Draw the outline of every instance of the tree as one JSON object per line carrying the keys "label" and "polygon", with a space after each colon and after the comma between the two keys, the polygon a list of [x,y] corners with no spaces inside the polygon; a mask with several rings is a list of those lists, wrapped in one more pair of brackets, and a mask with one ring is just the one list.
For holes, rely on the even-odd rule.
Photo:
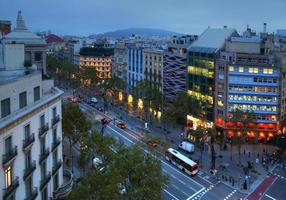
{"label": "tree", "polygon": [[62,116],[63,120],[62,121],[62,125],[64,137],[68,139],[69,143],[69,148],[70,152],[72,169],[73,169],[73,160],[72,149],[75,144],[79,141],[82,135],[83,134],[87,132],[91,128],[91,124],[79,107],[78,105],[71,103],[64,103],[62,107]]}
{"label": "tree", "polygon": [[241,110],[237,109],[233,112],[233,115],[231,119],[231,120],[233,123],[235,132],[233,136],[233,142],[237,143],[239,159],[239,164],[241,164],[241,145],[242,141],[247,135],[248,131],[250,131],[252,127],[251,127],[253,124],[253,113],[251,112],[245,112]]}
{"label": "tree", "polygon": [[73,190],[68,198],[72,200],[75,199],[91,200],[104,199],[119,199],[117,200],[126,199],[136,200],[145,199],[163,199],[161,191],[165,184],[167,184],[168,178],[162,174],[161,162],[153,158],[150,154],[146,154],[142,149],[137,146],[128,147],[118,146],[112,138],[105,136],[102,141],[99,132],[94,131],[90,134],[86,134],[82,141],[85,147],[81,153],[84,153],[87,158],[95,156],[100,157],[103,161],[103,168],[95,168],[89,171],[82,179],[80,185]]}
{"label": "tree", "polygon": [[110,96],[113,104],[114,100],[114,99],[116,95],[116,92],[120,91],[124,91],[126,89],[127,85],[125,81],[120,78],[116,76],[113,76],[113,77],[106,79],[103,80],[100,85],[102,97],[104,101],[104,108],[107,109],[107,104],[108,96]]}
{"label": "tree", "polygon": [[[142,99],[143,103],[143,110],[144,118],[146,119],[148,116],[150,112],[150,109],[158,111],[162,109],[163,101],[163,95],[158,86],[154,84],[150,81],[146,80],[142,80],[140,81],[139,81],[134,89],[134,95],[136,99]],[[150,120],[152,119],[151,117]]]}

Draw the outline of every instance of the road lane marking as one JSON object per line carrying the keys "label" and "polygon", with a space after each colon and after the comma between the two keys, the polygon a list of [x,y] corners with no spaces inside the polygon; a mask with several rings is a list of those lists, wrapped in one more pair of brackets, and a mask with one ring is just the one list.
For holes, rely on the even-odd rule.
{"label": "road lane marking", "polygon": [[192,195],[188,198],[185,200],[190,200],[204,190],[205,190],[205,187],[204,187]]}
{"label": "road lane marking", "polygon": [[184,185],[186,185],[186,183],[179,179],[177,179],[178,181]]}
{"label": "road lane marking", "polygon": [[[170,168],[177,172],[178,174],[182,175],[195,184],[203,188],[200,191],[205,188],[204,187],[199,183],[193,180],[189,177],[183,173],[181,172],[176,168],[168,164],[164,161],[161,159],[159,159],[159,160]],[[124,133],[122,133],[110,126],[109,124],[108,128],[115,132],[115,133],[119,135],[128,141],[132,144],[136,143],[135,142],[125,136]],[[137,141],[139,141],[138,138],[124,130],[121,130],[126,133],[131,137]],[[177,177],[171,173],[169,172],[168,174],[172,175],[171,176],[185,185],[186,184]],[[154,156],[154,155],[147,150],[143,148],[142,148],[145,152],[149,153]],[[191,189],[194,191],[196,191],[197,190],[190,186],[187,187]],[[168,171],[166,170],[165,170],[166,172]],[[179,188],[178,190],[180,191]]]}
{"label": "road lane marking", "polygon": [[165,189],[162,189],[173,198],[176,200],[180,200],[178,198],[171,193]]}
{"label": "road lane marking", "polygon": [[265,194],[265,196],[273,200],[275,200],[277,199],[267,194]]}

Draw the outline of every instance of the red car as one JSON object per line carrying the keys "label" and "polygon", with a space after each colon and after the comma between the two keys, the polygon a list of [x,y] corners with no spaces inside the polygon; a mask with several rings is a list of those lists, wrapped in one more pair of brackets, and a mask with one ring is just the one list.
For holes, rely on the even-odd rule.
{"label": "red car", "polygon": [[126,127],[124,123],[122,122],[121,122],[117,124],[117,128],[118,127],[122,129],[125,129]]}

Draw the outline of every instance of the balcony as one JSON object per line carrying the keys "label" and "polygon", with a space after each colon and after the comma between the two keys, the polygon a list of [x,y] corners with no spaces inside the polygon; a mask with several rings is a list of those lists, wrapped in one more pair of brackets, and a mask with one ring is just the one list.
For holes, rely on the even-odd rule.
{"label": "balcony", "polygon": [[53,151],[60,145],[61,141],[60,137],[59,137],[53,141],[52,144],[52,151]]}
{"label": "balcony", "polygon": [[58,115],[57,115],[53,117],[52,120],[52,126],[56,125],[60,120],[60,116]]}
{"label": "balcony", "polygon": [[49,148],[44,149],[46,150],[42,150],[39,158],[39,163],[41,163],[45,160],[46,160],[49,155],[50,151],[49,152]]}
{"label": "balcony", "polygon": [[30,166],[26,166],[26,170],[25,168],[24,171],[23,179],[26,180],[26,178],[30,176],[34,171],[36,168],[36,161],[33,161],[33,162],[28,165]]}
{"label": "balcony", "polygon": [[41,190],[47,185],[51,178],[51,173],[50,172],[43,177],[42,178],[40,184],[40,190]]}
{"label": "balcony", "polygon": [[15,177],[11,184],[11,185],[4,189],[3,190],[3,200],[9,199],[10,196],[14,194],[16,190],[19,185],[19,178],[17,177]]}
{"label": "balcony", "polygon": [[34,133],[31,134],[27,137],[29,138],[24,139],[23,142],[23,151],[25,151],[31,147],[35,140]]}
{"label": "balcony", "polygon": [[49,130],[49,126],[47,122],[46,124],[45,124],[41,127],[39,129],[39,137],[43,137],[47,132]]}
{"label": "balcony", "polygon": [[15,148],[12,148],[9,150],[8,151],[6,154],[3,154],[2,161],[3,166],[7,166],[8,165],[16,159],[17,153],[17,146],[13,147]]}
{"label": "balcony", "polygon": [[62,161],[60,160],[59,159],[55,165],[54,163],[54,166],[52,168],[52,175],[56,174],[56,173],[58,170],[62,165]]}
{"label": "balcony", "polygon": [[60,187],[55,191],[53,193],[53,198],[56,199],[62,199],[68,196],[72,190],[73,182],[73,176],[70,170],[65,169],[63,173],[63,178],[64,182],[61,187]]}
{"label": "balcony", "polygon": [[39,188],[35,187],[29,196],[24,199],[27,200],[35,200],[38,194],[38,189]]}

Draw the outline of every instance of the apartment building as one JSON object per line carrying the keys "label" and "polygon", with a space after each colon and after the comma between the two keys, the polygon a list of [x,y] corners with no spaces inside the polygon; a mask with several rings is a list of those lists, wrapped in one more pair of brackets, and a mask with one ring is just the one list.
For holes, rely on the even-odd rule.
{"label": "apartment building", "polygon": [[95,68],[96,72],[95,76],[97,76],[100,78],[111,78],[112,76],[112,65],[113,61],[114,49],[112,48],[107,48],[100,46],[96,46],[94,47],[85,47],[81,48],[80,53],[80,68],[89,67]]}
{"label": "apartment building", "polygon": [[127,49],[126,45],[124,41],[119,41],[115,44],[114,51],[114,59],[112,69],[113,76],[114,75],[122,79],[123,80],[127,80]]}
{"label": "apartment building", "polygon": [[154,48],[147,48],[143,50],[143,58],[144,70],[144,74],[145,80],[151,81],[150,82],[154,84],[152,85],[158,87],[161,92],[163,92],[163,50]]}
{"label": "apartment building", "polygon": [[45,47],[45,42],[39,37],[28,31],[25,25],[20,12],[19,11],[15,30],[2,39],[0,45],[0,106],[0,155],[2,158],[0,165],[0,195],[3,200],[26,199],[40,199],[45,200],[53,198],[58,199],[68,195],[72,187],[72,175],[70,171],[63,169],[62,158],[62,135],[61,112],[61,96],[63,92],[55,87],[52,79],[48,79],[45,73],[46,69],[45,57],[42,53],[31,68],[27,70],[24,66],[25,59],[29,59],[27,53],[31,52],[31,47],[39,50],[30,54],[33,55],[43,51]]}

